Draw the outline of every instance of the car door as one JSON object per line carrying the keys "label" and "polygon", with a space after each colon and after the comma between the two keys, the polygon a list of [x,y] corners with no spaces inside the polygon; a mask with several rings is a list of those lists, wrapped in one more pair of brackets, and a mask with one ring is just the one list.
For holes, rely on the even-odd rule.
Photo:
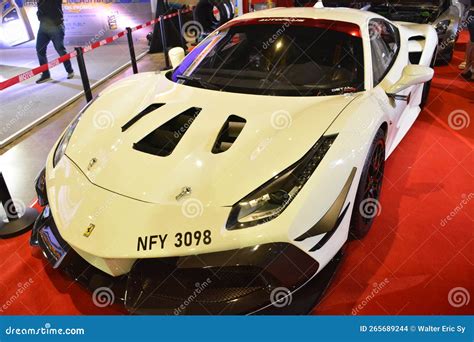
{"label": "car door", "polygon": [[[400,34],[398,28],[391,23],[384,19],[378,18],[372,18],[369,23],[369,33],[372,59],[373,85],[374,88],[379,87],[383,90],[387,86],[392,84],[400,78],[402,74],[403,67],[406,63],[402,59],[398,61],[400,49]],[[398,124],[407,106],[407,101],[395,100],[387,96],[384,91],[375,92],[377,100],[384,111],[390,118],[390,127],[386,142],[389,147],[397,134],[398,130]]]}

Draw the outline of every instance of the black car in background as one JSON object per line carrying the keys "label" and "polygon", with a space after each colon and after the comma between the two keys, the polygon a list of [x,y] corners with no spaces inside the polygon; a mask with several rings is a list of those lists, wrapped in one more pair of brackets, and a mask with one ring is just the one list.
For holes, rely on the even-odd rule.
{"label": "black car in background", "polygon": [[324,0],[325,7],[343,7],[362,8],[381,15],[393,21],[403,21],[416,23],[431,24],[434,26],[438,34],[439,40],[437,54],[437,64],[446,64],[450,62],[453,56],[454,46],[460,32],[466,25],[465,20],[469,11],[469,6],[464,5],[461,0],[372,0],[368,1],[346,0]]}

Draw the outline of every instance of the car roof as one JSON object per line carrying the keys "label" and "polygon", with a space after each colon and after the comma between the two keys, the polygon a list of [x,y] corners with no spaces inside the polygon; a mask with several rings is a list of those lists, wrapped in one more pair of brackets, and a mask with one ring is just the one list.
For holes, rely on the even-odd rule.
{"label": "car roof", "polygon": [[384,18],[376,14],[371,12],[348,8],[341,7],[333,8],[293,7],[294,8],[279,7],[271,9],[253,12],[245,14],[233,20],[236,21],[263,18],[305,18],[318,19],[342,21],[355,24],[362,26],[371,18]]}

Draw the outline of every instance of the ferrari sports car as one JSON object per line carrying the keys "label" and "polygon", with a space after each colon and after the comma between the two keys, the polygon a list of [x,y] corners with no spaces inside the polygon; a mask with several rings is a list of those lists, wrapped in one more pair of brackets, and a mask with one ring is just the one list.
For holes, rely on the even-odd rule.
{"label": "ferrari sports car", "polygon": [[432,24],[437,32],[439,41],[436,61],[440,64],[446,64],[452,60],[455,43],[462,28],[462,23],[469,11],[468,7],[458,0],[398,0],[394,1],[380,0],[325,0],[325,4],[331,6],[354,6],[366,9],[379,14],[391,20],[408,22]]}
{"label": "ferrari sports car", "polygon": [[[31,244],[40,248],[51,264],[94,291],[106,287],[130,313],[195,314],[301,313],[310,311],[328,283],[345,242],[366,236],[378,211],[385,161],[416,120],[433,71],[429,66],[437,45],[437,34],[432,25],[393,23],[375,13],[345,8],[278,8],[243,15],[230,21],[212,33],[186,56],[180,47],[170,51],[173,70],[136,74],[110,86],[82,110],[56,143],[36,184],[39,202],[44,208],[32,231]],[[410,53],[421,53],[419,64],[409,64]]]}

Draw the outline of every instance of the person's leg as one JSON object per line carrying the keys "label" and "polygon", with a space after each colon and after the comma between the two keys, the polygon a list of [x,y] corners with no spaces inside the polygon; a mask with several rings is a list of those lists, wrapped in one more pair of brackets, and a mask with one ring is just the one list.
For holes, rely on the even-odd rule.
{"label": "person's leg", "polygon": [[461,70],[465,70],[466,66],[467,55],[468,56],[470,52],[470,45],[468,41],[466,45],[466,50],[464,59],[462,63],[460,64],[459,64],[458,68]]}
{"label": "person's leg", "polygon": [[474,21],[472,17],[471,16],[468,26],[470,36],[470,40],[467,44],[466,59],[466,65],[463,73],[461,74],[466,78],[473,80],[474,78]]}
{"label": "person's leg", "polygon": [[469,68],[472,67],[472,63],[473,63],[472,57],[474,50],[474,43],[472,42],[467,42],[466,59],[466,66],[465,70],[469,72]]}
{"label": "person's leg", "polygon": [[[64,43],[64,39],[65,33],[63,23],[55,28],[54,33],[51,38],[56,51],[61,56],[67,54],[66,47],[65,49]],[[67,73],[69,74],[73,73],[73,70],[70,59],[69,61],[64,62],[64,66],[66,70]]]}
{"label": "person's leg", "polygon": [[474,42],[470,41],[472,42],[467,43],[470,45],[469,54],[467,55],[466,70],[470,70],[471,72],[471,80],[473,75],[472,75],[474,72]]}
{"label": "person's leg", "polygon": [[474,72],[474,16],[472,16],[468,19],[470,19],[468,26],[470,37],[470,44],[469,42],[470,50],[468,55],[467,56],[467,60],[470,61],[466,63],[466,69],[468,69],[468,64],[471,71],[472,72]]}
{"label": "person's leg", "polygon": [[[48,32],[47,32],[42,24],[40,24],[40,25],[37,36],[36,45],[36,50],[38,58],[39,64],[42,65],[48,63],[47,56],[47,46],[50,42],[50,38]],[[43,74],[42,78],[49,78],[50,74],[49,70],[46,70]]]}

